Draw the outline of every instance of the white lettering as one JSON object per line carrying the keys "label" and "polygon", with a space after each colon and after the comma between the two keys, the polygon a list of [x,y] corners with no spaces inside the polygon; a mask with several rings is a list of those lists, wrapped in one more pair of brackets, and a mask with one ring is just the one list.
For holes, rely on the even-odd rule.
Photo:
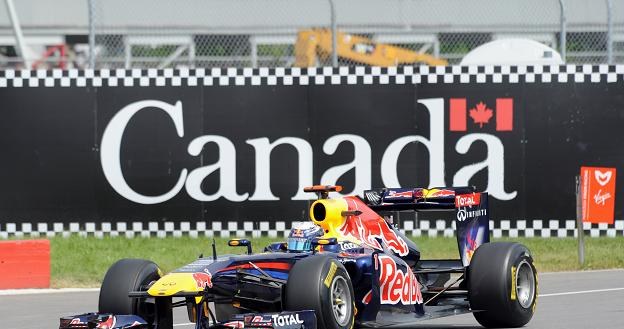
{"label": "white lettering", "polygon": [[308,142],[300,138],[292,137],[284,137],[279,139],[272,143],[270,143],[268,138],[264,138],[250,139],[245,142],[251,145],[255,148],[256,156],[256,169],[255,167],[256,181],[255,192],[248,200],[280,200],[272,192],[270,186],[270,158],[271,152],[275,147],[284,144],[292,145],[297,151],[298,157],[298,185],[296,195],[291,198],[293,200],[306,200],[315,199],[312,194],[303,192],[304,187],[313,185],[313,169],[312,165],[313,161],[313,153],[312,148]]}
{"label": "white lettering", "polygon": [[281,315],[274,314],[273,316],[272,314],[273,323],[280,327],[292,325],[302,324],[305,322],[299,318],[299,314]]}
{"label": "white lettering", "polygon": [[182,110],[182,103],[179,101],[174,105],[169,104],[161,101],[151,100],[146,100],[129,104],[118,112],[111,120],[104,131],[101,142],[100,157],[102,167],[105,177],[113,189],[122,196],[127,199],[134,202],[144,204],[155,204],[167,201],[176,195],[183,188],[187,175],[187,169],[182,169],[177,182],[173,188],[164,194],[157,196],[148,196],[140,194],[132,189],[125,180],[122,173],[120,155],[122,138],[126,127],[132,117],[141,110],[148,108],[155,108],[163,111],[169,115],[175,125],[176,131],[179,137],[184,137],[184,132]]}
{"label": "white lettering", "polygon": [[[206,135],[194,139],[188,146],[188,153],[194,156],[198,156],[206,143],[214,143],[218,146],[219,152],[219,160],[214,164],[198,168],[190,172],[186,184],[187,193],[194,199],[200,201],[213,201],[221,197],[234,202],[240,202],[247,199],[248,193],[239,195],[236,191],[236,151],[234,146],[230,140],[222,136]],[[201,186],[204,179],[216,170],[219,170],[220,183],[218,191],[211,195],[206,195],[202,190]]]}
{"label": "white lettering", "polygon": [[[283,137],[271,142],[266,136],[245,141],[255,150],[255,189],[251,196],[247,193],[238,193],[236,189],[237,178],[236,167],[236,148],[230,140],[223,136],[207,135],[195,138],[188,146],[188,154],[199,157],[206,143],[215,143],[218,149],[218,160],[214,163],[197,168],[188,173],[186,168],[181,169],[178,179],[174,186],[164,194],[154,196],[144,195],[132,189],[123,176],[120,152],[124,132],[129,122],[136,113],[144,109],[155,109],[164,111],[171,119],[179,137],[184,137],[182,103],[178,101],[174,105],[155,100],[146,100],[130,104],[123,108],[111,119],[102,136],[100,158],[104,175],[115,191],[128,200],[143,204],[155,204],[165,202],[178,194],[183,187],[192,198],[201,201],[213,201],[221,197],[234,202],[280,200],[271,191],[271,153],[275,147],[285,144],[294,148],[297,154],[298,186],[295,194],[290,200],[314,200],[314,195],[303,192],[303,187],[313,185],[313,150],[308,141],[295,137]],[[421,143],[429,154],[429,186],[445,186],[444,131],[444,101],[441,97],[417,101],[428,111],[430,131],[428,138],[420,135],[403,136],[391,142],[383,153],[380,165],[380,173],[384,186],[401,187],[397,169],[401,153],[409,143]],[[517,191],[505,191],[504,176],[504,146],[499,138],[491,134],[476,133],[462,136],[454,147],[459,154],[466,154],[477,140],[484,142],[487,148],[486,158],[482,161],[464,166],[454,174],[452,186],[471,185],[470,180],[483,169],[487,169],[487,190],[495,199],[510,200],[516,197]],[[351,162],[331,167],[321,174],[321,184],[333,185],[352,170],[355,177],[354,189],[344,194],[358,194],[371,187],[372,169],[372,148],[365,138],[351,134],[340,134],[329,137],[323,145],[323,152],[328,155],[335,155],[342,144],[348,142],[353,145],[353,158]],[[202,192],[202,182],[217,170],[219,171],[219,185],[211,195]],[[608,197],[599,196],[594,202],[604,202]],[[607,175],[600,173],[603,180],[608,181]]]}
{"label": "white lettering", "polygon": [[608,192],[603,194],[601,188],[594,196],[594,202],[599,205],[603,205],[604,206],[607,200],[611,198],[611,194]]}
{"label": "white lettering", "polygon": [[423,104],[429,113],[430,119],[430,139],[417,135],[401,137],[391,143],[386,150],[383,155],[381,163],[381,174],[383,183],[387,187],[401,187],[397,173],[397,164],[399,156],[401,152],[407,144],[418,142],[422,143],[427,149],[429,153],[429,187],[436,186],[445,186],[444,161],[444,100],[441,98],[419,100],[418,103]]}
{"label": "white lettering", "polygon": [[336,151],[339,145],[343,142],[352,142],[354,149],[354,159],[349,163],[333,167],[325,171],[321,178],[321,185],[335,185],[340,177],[352,169],[355,171],[355,184],[354,189],[350,192],[343,192],[343,194],[360,194],[371,188],[371,150],[370,146],[366,140],[360,136],[348,134],[331,136],[323,145],[323,152],[329,155],[333,155]]}
{"label": "white lettering", "polygon": [[487,167],[487,173],[488,185],[486,191],[499,200],[510,200],[516,198],[517,191],[507,193],[504,189],[504,146],[498,137],[488,134],[482,134],[469,134],[464,136],[459,139],[456,145],[456,151],[461,154],[466,154],[474,142],[478,140],[485,142],[488,151],[486,159],[484,161],[465,166],[456,173],[453,180],[453,186],[466,186],[470,185],[469,181],[474,175],[483,169]]}

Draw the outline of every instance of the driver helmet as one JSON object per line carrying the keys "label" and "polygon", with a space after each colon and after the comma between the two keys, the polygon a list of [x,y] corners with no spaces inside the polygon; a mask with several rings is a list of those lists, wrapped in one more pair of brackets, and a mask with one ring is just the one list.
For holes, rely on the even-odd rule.
{"label": "driver helmet", "polygon": [[287,249],[290,251],[294,251],[298,252],[305,251],[312,251],[312,238],[323,236],[323,232],[322,228],[318,226],[311,222],[295,222],[292,226],[291,230],[288,236],[287,245]]}

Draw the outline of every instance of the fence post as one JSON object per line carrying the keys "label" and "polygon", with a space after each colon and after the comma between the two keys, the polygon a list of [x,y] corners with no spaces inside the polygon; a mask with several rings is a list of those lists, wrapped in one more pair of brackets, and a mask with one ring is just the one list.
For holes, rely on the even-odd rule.
{"label": "fence post", "polygon": [[613,60],[613,39],[612,35],[613,25],[612,16],[613,16],[612,12],[613,8],[612,4],[612,0],[606,0],[607,6],[607,62],[608,64],[612,64]]}
{"label": "fence post", "polygon": [[332,40],[332,51],[331,55],[332,59],[332,64],[333,68],[338,66],[337,51],[337,33],[336,18],[334,0],[329,0],[330,6],[330,18],[331,22]]}
{"label": "fence post", "polygon": [[95,69],[95,11],[95,0],[88,0],[88,15],[89,27],[88,25],[89,33],[89,68]]}
{"label": "fence post", "polygon": [[567,35],[566,27],[567,23],[566,20],[566,16],[564,0],[559,0],[560,10],[560,33],[559,48],[560,54],[565,64],[566,60],[566,33]]}
{"label": "fence post", "polygon": [[6,0],[5,2],[10,19],[13,26],[13,30],[16,41],[17,48],[16,46],[15,48],[18,56],[22,57],[25,69],[31,69],[31,63],[27,49],[26,49],[20,24],[15,9],[14,5],[12,0]]}
{"label": "fence post", "polygon": [[585,253],[584,246],[584,235],[582,215],[582,199],[580,190],[581,188],[581,183],[580,176],[575,176],[575,182],[576,192],[575,190],[576,198],[576,222],[577,228],[578,250],[578,255],[579,263],[582,267],[584,264]]}

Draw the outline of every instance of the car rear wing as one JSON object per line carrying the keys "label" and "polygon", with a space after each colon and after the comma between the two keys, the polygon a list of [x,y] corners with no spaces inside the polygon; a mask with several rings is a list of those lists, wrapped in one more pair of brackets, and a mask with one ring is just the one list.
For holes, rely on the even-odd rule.
{"label": "car rear wing", "polygon": [[466,187],[454,187],[420,188],[385,188],[368,190],[364,191],[363,198],[368,207],[376,211],[403,211],[407,210],[418,211],[442,211],[446,210],[451,211],[455,209],[455,196],[472,193],[476,192],[476,188],[471,185]]}
{"label": "car rear wing", "polygon": [[488,242],[490,233],[489,228],[489,206],[488,193],[483,192],[481,193],[474,192],[472,193],[462,194],[455,196],[455,205],[456,234],[460,258],[464,266],[468,266],[473,255],[477,248],[481,245]]}
{"label": "car rear wing", "polygon": [[368,207],[378,212],[383,211],[455,211],[456,234],[460,258],[464,266],[468,266],[475,251],[480,245],[489,241],[489,218],[488,193],[476,192],[475,187],[444,187],[427,189],[423,188],[392,188],[376,189],[364,191],[363,199]]}

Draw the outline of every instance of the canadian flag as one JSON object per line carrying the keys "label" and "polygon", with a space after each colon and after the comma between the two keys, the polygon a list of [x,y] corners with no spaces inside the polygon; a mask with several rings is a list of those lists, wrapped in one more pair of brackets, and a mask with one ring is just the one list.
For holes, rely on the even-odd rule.
{"label": "canadian flag", "polygon": [[[474,107],[467,109],[467,103],[465,98],[450,98],[449,131],[467,131],[467,120],[468,116],[472,119],[475,124],[482,128],[484,124],[488,124],[495,111],[487,107],[489,106],[483,102],[476,103]],[[513,98],[497,98],[495,109],[496,131],[513,131]]]}

